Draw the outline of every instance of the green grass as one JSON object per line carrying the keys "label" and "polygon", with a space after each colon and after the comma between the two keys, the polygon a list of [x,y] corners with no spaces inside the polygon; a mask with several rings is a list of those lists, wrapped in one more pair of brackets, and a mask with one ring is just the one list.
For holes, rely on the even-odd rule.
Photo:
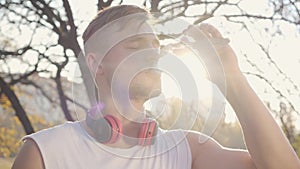
{"label": "green grass", "polygon": [[13,159],[11,158],[0,158],[0,169],[11,169],[13,161]]}

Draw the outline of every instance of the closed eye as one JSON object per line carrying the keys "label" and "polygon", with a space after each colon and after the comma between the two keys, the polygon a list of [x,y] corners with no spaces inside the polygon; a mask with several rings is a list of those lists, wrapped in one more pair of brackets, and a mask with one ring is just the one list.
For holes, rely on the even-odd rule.
{"label": "closed eye", "polygon": [[147,38],[140,36],[142,37],[136,37],[132,38],[126,42],[126,48],[131,49],[135,49],[152,48],[160,48],[160,44],[159,40],[155,38],[154,39],[150,38],[152,39]]}
{"label": "closed eye", "polygon": [[142,45],[140,41],[132,41],[128,43],[127,42],[126,48],[131,49],[139,49],[143,46]]}

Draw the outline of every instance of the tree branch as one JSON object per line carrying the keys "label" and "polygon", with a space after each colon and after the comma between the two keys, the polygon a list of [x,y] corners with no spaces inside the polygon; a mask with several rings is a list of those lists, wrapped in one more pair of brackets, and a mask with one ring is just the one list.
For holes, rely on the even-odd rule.
{"label": "tree branch", "polygon": [[24,129],[27,135],[28,134],[34,133],[34,130],[27,116],[27,114],[20,103],[19,99],[18,98],[14,92],[10,87],[4,80],[1,76],[0,78],[0,83],[1,91],[6,95],[10,102],[11,102],[12,106],[16,112],[16,115],[20,121],[23,126]]}

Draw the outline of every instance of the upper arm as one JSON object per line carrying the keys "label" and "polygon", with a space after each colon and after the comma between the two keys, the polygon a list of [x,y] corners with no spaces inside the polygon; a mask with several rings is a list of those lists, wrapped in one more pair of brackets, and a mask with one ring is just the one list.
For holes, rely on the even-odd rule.
{"label": "upper arm", "polygon": [[42,157],[38,147],[35,142],[31,139],[26,139],[25,142],[17,156],[12,167],[12,169],[44,169],[44,167]]}
{"label": "upper arm", "polygon": [[[233,149],[228,149],[223,147],[214,140],[211,138],[207,136],[201,135],[198,133],[191,133],[186,136],[188,136],[188,140],[191,148],[192,158],[192,168],[195,169],[205,168],[206,169],[242,169],[240,168],[247,169],[256,169],[256,168],[252,159],[250,155],[247,151],[243,150]],[[199,137],[206,137],[207,139],[205,142],[201,143],[199,141]]]}

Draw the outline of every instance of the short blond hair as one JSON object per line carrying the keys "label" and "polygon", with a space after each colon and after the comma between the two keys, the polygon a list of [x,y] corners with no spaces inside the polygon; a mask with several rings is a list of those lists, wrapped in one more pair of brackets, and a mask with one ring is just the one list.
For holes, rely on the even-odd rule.
{"label": "short blond hair", "polygon": [[94,33],[105,25],[113,21],[125,16],[138,13],[144,13],[148,14],[148,11],[145,9],[141,8],[137,6],[131,5],[120,5],[118,6],[110,7],[99,11],[95,18],[90,22],[88,26],[84,32],[82,37],[85,45],[87,41]]}

